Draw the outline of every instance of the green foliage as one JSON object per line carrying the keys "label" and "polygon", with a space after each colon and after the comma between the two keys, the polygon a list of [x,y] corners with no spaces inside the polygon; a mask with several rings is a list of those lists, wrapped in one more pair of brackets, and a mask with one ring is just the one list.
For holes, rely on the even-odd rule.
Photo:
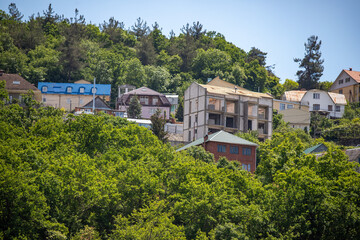
{"label": "green foliage", "polygon": [[167,137],[168,133],[165,130],[166,119],[165,118],[166,112],[162,113],[160,109],[157,109],[155,113],[150,117],[151,123],[151,129],[155,136],[157,136],[159,140],[165,143],[166,141],[167,143]]}
{"label": "green foliage", "polygon": [[283,85],[284,91],[287,91],[299,89],[299,84],[296,82],[290,79],[286,79]]}
{"label": "green foliage", "polygon": [[186,150],[188,154],[196,159],[200,160],[207,163],[213,163],[215,162],[213,154],[205,150],[203,147],[199,146],[194,146],[192,147],[191,147]]}
{"label": "green foliage", "polygon": [[141,111],[142,105],[141,105],[139,100],[137,96],[138,95],[135,95],[131,97],[128,109],[127,110],[128,116],[131,118],[141,118]]}

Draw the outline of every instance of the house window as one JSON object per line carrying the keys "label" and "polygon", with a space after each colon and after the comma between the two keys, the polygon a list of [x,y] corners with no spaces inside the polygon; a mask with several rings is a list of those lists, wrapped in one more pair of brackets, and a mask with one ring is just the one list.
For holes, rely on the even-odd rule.
{"label": "house window", "polygon": [[343,90],[341,90],[343,89],[339,90],[339,94],[343,94]]}
{"label": "house window", "polygon": [[92,95],[93,94],[97,92],[97,89],[96,88],[92,88],[91,93],[92,91]]}
{"label": "house window", "polygon": [[191,116],[189,116],[189,126],[187,127],[191,128]]}
{"label": "house window", "polygon": [[230,146],[230,153],[233,154],[238,154],[239,152],[238,146]]}
{"label": "house window", "polygon": [[152,104],[155,105],[159,104],[158,103],[158,98],[156,97],[155,96],[152,100]]}
{"label": "house window", "polygon": [[332,105],[328,105],[328,111],[333,111],[333,106]]}
{"label": "house window", "polygon": [[243,170],[250,171],[251,171],[251,165],[249,164],[242,164],[242,166]]}
{"label": "house window", "polygon": [[316,111],[320,110],[320,104],[313,104],[313,110]]}
{"label": "house window", "polygon": [[293,109],[293,105],[292,104],[288,104],[287,107],[287,109]]}
{"label": "house window", "polygon": [[250,156],[251,154],[251,148],[247,148],[246,147],[242,148],[242,154],[245,155]]}
{"label": "house window", "polygon": [[13,81],[13,84],[16,85],[20,85],[20,81]]}
{"label": "house window", "polygon": [[48,87],[47,86],[43,86],[42,88],[42,92],[47,92],[48,91]]}
{"label": "house window", "polygon": [[43,102],[45,103],[46,102],[46,98],[44,96],[43,98]]}
{"label": "house window", "polygon": [[285,104],[284,103],[280,103],[280,110],[285,110]]}
{"label": "house window", "polygon": [[188,140],[190,143],[191,141],[191,131],[189,131]]}
{"label": "house window", "polygon": [[84,93],[85,91],[86,90],[82,87],[78,89],[80,90],[79,91],[80,93]]}
{"label": "house window", "polygon": [[146,96],[140,96],[140,103],[143,105],[148,105],[149,103],[149,98]]}
{"label": "house window", "polygon": [[343,84],[343,80],[339,80],[339,84]]}
{"label": "house window", "polygon": [[72,91],[72,87],[67,87],[67,93],[71,93]]}
{"label": "house window", "polygon": [[313,99],[320,99],[320,93],[313,93]]}
{"label": "house window", "polygon": [[198,115],[196,113],[195,118],[195,123],[199,122],[198,121]]}
{"label": "house window", "polygon": [[336,112],[340,112],[340,106],[336,106]]}
{"label": "house window", "polygon": [[345,80],[346,84],[348,82],[350,82],[350,78],[346,78]]}
{"label": "house window", "polygon": [[224,145],[218,144],[217,147],[217,151],[220,152],[224,152],[225,154],[226,150],[226,146]]}

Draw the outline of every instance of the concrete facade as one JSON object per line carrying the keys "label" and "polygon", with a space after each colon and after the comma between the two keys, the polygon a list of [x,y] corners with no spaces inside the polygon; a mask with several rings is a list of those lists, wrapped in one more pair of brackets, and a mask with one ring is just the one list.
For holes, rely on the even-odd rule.
{"label": "concrete facade", "polygon": [[266,139],[271,137],[272,133],[272,115],[273,101],[270,95],[252,92],[226,82],[226,87],[219,86],[223,81],[217,78],[214,83],[211,82],[206,85],[196,83],[192,83],[185,91],[184,96],[184,140],[189,142],[205,136],[209,133],[213,133],[222,130],[230,133],[234,133],[239,131],[246,132],[250,130],[254,130],[258,131],[260,139]]}

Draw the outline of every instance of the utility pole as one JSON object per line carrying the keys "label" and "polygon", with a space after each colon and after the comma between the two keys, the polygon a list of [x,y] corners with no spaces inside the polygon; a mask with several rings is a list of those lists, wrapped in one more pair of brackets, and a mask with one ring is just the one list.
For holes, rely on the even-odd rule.
{"label": "utility pole", "polygon": [[95,115],[95,94],[96,90],[95,85],[96,87],[96,78],[94,78],[94,82],[93,91],[92,90],[93,94],[93,102],[92,111]]}

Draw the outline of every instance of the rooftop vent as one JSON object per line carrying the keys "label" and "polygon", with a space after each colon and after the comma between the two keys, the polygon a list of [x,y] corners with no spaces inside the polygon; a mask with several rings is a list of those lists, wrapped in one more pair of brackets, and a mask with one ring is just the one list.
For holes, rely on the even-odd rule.
{"label": "rooftop vent", "polygon": [[349,68],[349,71],[352,71],[352,68]]}

